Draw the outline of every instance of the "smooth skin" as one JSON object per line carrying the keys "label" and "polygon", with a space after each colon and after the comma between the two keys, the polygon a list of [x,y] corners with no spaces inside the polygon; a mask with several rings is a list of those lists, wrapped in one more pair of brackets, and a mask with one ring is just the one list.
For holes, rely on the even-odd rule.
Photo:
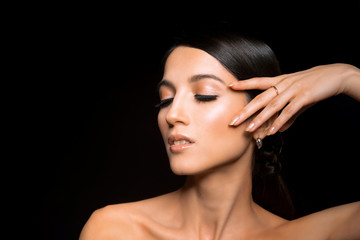
{"label": "smooth skin", "polygon": [[[269,212],[254,202],[251,195],[251,163],[256,137],[264,138],[272,126],[283,127],[276,114],[269,114],[257,119],[250,116],[251,112],[265,102],[265,97],[269,101],[275,100],[276,94],[270,97],[271,91],[264,92],[260,105],[259,98],[247,105],[245,93],[240,88],[257,88],[262,84],[259,79],[252,79],[247,82],[248,86],[235,84],[229,87],[232,83],[236,83],[236,78],[214,58],[202,50],[186,47],[178,47],[168,57],[159,93],[162,100],[171,100],[159,111],[158,122],[169,158],[171,168],[176,174],[188,176],[186,183],[182,188],[174,192],[157,197],[137,202],[113,205],[97,210],[92,215],[84,227],[79,240],[138,239],[179,239],[223,240],[246,239],[261,240],[272,239],[341,240],[360,239],[360,230],[358,226],[360,219],[360,202],[352,203],[329,209],[292,221],[288,221]],[[328,91],[332,94],[320,93],[319,89],[315,91],[316,99],[309,101],[312,103],[330,96],[337,93],[343,92],[358,99],[359,95],[351,90],[349,94],[344,89],[358,89],[360,80],[351,74],[341,74],[334,78],[343,83],[337,85],[343,90]],[[280,97],[291,84],[287,83],[290,79],[314,85],[317,79],[329,78],[328,66],[323,68],[325,76],[319,77],[319,71],[308,74],[306,78],[295,74],[290,78],[282,78],[283,83],[279,85]],[[183,151],[173,152],[167,139],[177,134],[185,135],[194,142]],[[237,114],[245,109],[242,124],[236,123],[237,127],[228,125]],[[198,95],[216,96],[216,98],[204,102],[197,99]],[[255,121],[258,125],[249,133],[246,128],[250,121]],[[269,84],[261,87],[280,83],[280,76],[269,80]],[[358,70],[350,66],[338,65],[339,68]],[[351,75],[355,80],[345,80]],[[332,85],[331,89],[337,89]]]}
{"label": "smooth skin", "polygon": [[[230,125],[237,126],[243,122],[259,110],[263,109],[259,115],[248,125],[247,130],[251,132],[255,130],[270,118],[281,111],[280,115],[276,119],[268,131],[268,135],[274,134],[278,131],[284,131],[290,127],[295,120],[302,112],[315,103],[330,97],[341,94],[346,94],[360,102],[360,70],[352,65],[346,64],[331,64],[327,65],[319,66],[306,70],[290,74],[286,74],[271,78],[254,78],[247,80],[234,82],[229,86],[234,90],[242,90],[240,91],[255,89],[266,90],[260,94],[246,106],[241,111],[231,122]],[[278,90],[278,96],[275,90],[272,86],[276,86]]]}

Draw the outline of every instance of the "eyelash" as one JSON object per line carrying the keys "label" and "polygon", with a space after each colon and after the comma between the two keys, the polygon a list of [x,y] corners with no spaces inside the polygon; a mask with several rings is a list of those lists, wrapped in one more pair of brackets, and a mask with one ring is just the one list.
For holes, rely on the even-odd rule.
{"label": "eyelash", "polygon": [[[216,95],[204,95],[196,94],[195,97],[196,101],[200,103],[208,102],[216,100],[218,96]],[[160,108],[164,108],[171,104],[173,100],[173,98],[166,98],[168,99],[161,100],[160,103],[156,104],[155,107]]]}
{"label": "eyelash", "polygon": [[196,93],[195,98],[198,102],[207,102],[216,100],[218,96],[216,95],[201,95],[197,94]]}

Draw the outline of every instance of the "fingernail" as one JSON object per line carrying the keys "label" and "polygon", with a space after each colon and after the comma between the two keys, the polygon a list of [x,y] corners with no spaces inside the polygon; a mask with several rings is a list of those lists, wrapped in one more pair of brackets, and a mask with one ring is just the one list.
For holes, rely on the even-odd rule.
{"label": "fingernail", "polygon": [[229,125],[232,126],[238,121],[240,117],[238,116],[235,118],[234,119]]}
{"label": "fingernail", "polygon": [[255,123],[250,123],[246,129],[245,131],[252,131],[250,130],[254,129],[255,125]]}
{"label": "fingernail", "polygon": [[275,132],[275,127],[271,127],[268,131],[266,135],[269,136],[269,135],[273,135]]}
{"label": "fingernail", "polygon": [[230,87],[231,87],[235,85],[237,83],[235,82],[232,83],[227,86]]}

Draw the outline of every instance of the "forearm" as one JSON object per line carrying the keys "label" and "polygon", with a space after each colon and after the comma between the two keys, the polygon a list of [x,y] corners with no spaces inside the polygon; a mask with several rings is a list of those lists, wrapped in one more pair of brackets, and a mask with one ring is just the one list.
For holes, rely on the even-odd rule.
{"label": "forearm", "polygon": [[344,88],[343,93],[353,98],[358,101],[360,101],[360,69],[357,68],[351,65],[345,64],[346,66],[344,72]]}
{"label": "forearm", "polygon": [[360,239],[360,202],[354,202],[356,203],[347,204],[342,206],[336,207],[339,209],[334,209],[334,221],[337,223],[333,226],[332,231],[329,240],[353,240]]}

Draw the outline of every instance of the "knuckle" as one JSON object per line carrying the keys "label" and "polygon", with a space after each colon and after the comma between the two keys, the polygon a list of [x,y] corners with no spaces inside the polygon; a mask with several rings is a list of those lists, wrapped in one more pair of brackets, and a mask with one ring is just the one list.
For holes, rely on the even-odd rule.
{"label": "knuckle", "polygon": [[282,111],[283,114],[288,115],[293,115],[297,108],[298,107],[294,106],[294,104],[288,104]]}
{"label": "knuckle", "polygon": [[258,95],[253,99],[254,104],[255,102],[257,106],[262,107],[266,106],[266,104],[269,100],[269,98],[266,94],[262,93]]}
{"label": "knuckle", "polygon": [[249,118],[252,114],[253,116],[253,111],[254,111],[253,109],[248,107],[244,107],[239,113],[238,115],[242,118],[245,119]]}
{"label": "knuckle", "polygon": [[259,102],[263,102],[265,99],[264,95],[262,94],[258,94],[258,95],[254,97],[254,101]]}
{"label": "knuckle", "polygon": [[249,114],[249,109],[246,107],[245,107],[238,113],[239,117],[240,115],[244,116],[248,116]]}
{"label": "knuckle", "polygon": [[261,111],[256,117],[254,121],[255,122],[259,124],[262,123],[265,117],[265,112],[263,111]]}
{"label": "knuckle", "polygon": [[282,112],[278,117],[276,120],[276,124],[279,128],[285,124],[291,117],[290,115],[286,115]]}
{"label": "knuckle", "polygon": [[287,75],[285,74],[281,75],[280,75],[272,78],[272,85],[276,85],[284,81],[287,77]]}
{"label": "knuckle", "polygon": [[279,109],[281,104],[280,105],[280,101],[275,99],[276,100],[271,101],[268,105],[267,107],[271,109]]}

